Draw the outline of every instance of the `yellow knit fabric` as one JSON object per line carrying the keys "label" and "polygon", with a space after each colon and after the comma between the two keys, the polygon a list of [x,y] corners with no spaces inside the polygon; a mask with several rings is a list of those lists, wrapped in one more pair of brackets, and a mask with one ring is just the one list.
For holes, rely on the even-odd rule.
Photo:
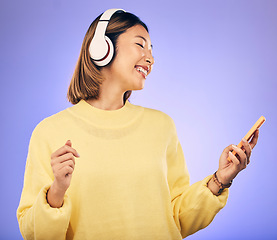
{"label": "yellow knit fabric", "polygon": [[[206,186],[211,176],[190,186],[189,177],[182,150],[173,120],[163,112],[135,105],[127,101],[123,107],[117,110],[108,111],[93,107],[82,99],[79,103],[45,119],[38,124],[31,135],[26,165],[23,190],[17,213],[20,229],[24,239],[45,239],[52,240],[67,239],[84,240],[88,239],[103,240],[171,240],[179,240],[207,226],[213,219],[216,214],[226,203],[228,195],[228,188],[219,196],[214,196]],[[51,208],[46,202],[46,193],[54,179],[50,163],[52,153],[65,144],[70,139],[73,147],[80,154],[80,158],[76,158],[76,163],[70,187],[66,193],[63,206],[59,208]]]}

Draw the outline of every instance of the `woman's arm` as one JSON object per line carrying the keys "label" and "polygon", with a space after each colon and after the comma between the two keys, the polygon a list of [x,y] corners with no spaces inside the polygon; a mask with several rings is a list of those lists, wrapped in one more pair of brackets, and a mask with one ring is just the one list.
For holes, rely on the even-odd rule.
{"label": "woman's arm", "polygon": [[39,124],[33,132],[30,142],[25,171],[24,184],[19,206],[17,210],[17,217],[21,233],[24,239],[65,239],[66,234],[69,224],[71,213],[71,202],[67,195],[64,195],[62,208],[52,208],[47,201],[46,195],[52,184],[54,179],[54,175],[51,166],[51,150],[49,146],[49,140],[47,140],[47,130],[43,124]]}
{"label": "woman's arm", "polygon": [[228,189],[225,189],[220,196],[215,196],[207,186],[212,176],[208,176],[203,180],[190,185],[189,180],[189,175],[184,156],[181,145],[177,136],[175,125],[171,118],[165,129],[169,129],[171,138],[167,147],[167,155],[168,183],[171,197],[171,201],[173,212],[173,216],[175,223],[183,238],[196,232],[204,228],[209,225],[216,215],[226,204],[228,196]]}

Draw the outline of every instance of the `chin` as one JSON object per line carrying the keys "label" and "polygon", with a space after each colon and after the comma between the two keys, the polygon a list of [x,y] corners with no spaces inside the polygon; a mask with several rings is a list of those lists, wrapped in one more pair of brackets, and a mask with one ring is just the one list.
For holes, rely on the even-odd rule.
{"label": "chin", "polygon": [[135,83],[132,87],[131,85],[129,89],[133,91],[140,90],[142,90],[143,89],[145,84],[144,85],[144,81],[142,82],[140,82],[136,84]]}
{"label": "chin", "polygon": [[138,91],[143,89],[143,87],[139,88],[136,88],[130,90],[132,91]]}
{"label": "chin", "polygon": [[132,90],[142,90],[144,88],[144,84],[140,86],[138,86]]}

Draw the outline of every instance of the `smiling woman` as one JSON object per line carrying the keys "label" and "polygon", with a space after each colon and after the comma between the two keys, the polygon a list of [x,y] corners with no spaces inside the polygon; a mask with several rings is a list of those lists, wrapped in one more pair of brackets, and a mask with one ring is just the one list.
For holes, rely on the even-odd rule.
{"label": "smiling woman", "polygon": [[105,97],[106,92],[110,92],[109,88],[112,90],[114,95],[121,99],[122,99],[122,94],[129,90],[139,90],[143,89],[145,80],[147,75],[151,72],[152,66],[154,62],[152,55],[151,45],[151,41],[148,33],[145,28],[140,25],[136,25],[136,26],[129,28],[125,33],[121,34],[118,38],[116,49],[117,49],[117,55],[111,64],[100,70],[105,79],[103,83],[103,90],[100,94],[105,95],[102,98],[107,99],[108,93]]}
{"label": "smiling woman", "polygon": [[[68,100],[74,105],[41,121],[34,130],[30,140],[23,191],[17,213],[20,229],[24,239],[102,239],[127,240],[142,239],[179,240],[209,225],[219,210],[225,206],[229,188],[233,179],[248,164],[251,151],[257,142],[258,132],[256,131],[251,143],[244,141],[242,150],[230,145],[223,152],[220,158],[217,172],[190,186],[188,173],[183,153],[172,118],[160,111],[131,104],[128,100],[132,91],[143,89],[147,75],[151,72],[154,61],[152,54],[152,46],[147,27],[138,17],[121,9],[110,9],[97,18],[90,26],[85,36],[78,61],[68,91]],[[230,154],[230,150],[236,150],[237,156]]]}
{"label": "smiling woman", "polygon": [[[103,15],[99,15],[91,24],[84,38],[79,58],[68,90],[68,98],[71,103],[76,104],[82,99],[88,100],[89,99],[99,99],[100,95],[100,85],[105,84],[103,80],[106,79],[103,75],[103,70],[107,68],[98,67],[96,64],[92,64],[91,54],[89,53],[90,44],[92,44],[92,40],[95,35],[95,31],[100,18]],[[150,40],[147,26],[136,16],[130,13],[117,11],[112,16],[107,27],[105,34],[111,41],[113,46],[115,46],[115,50],[112,58],[107,67],[111,66],[113,61],[115,60],[118,53],[121,53],[118,48],[122,49],[123,54],[125,41],[128,40],[135,44],[141,45],[141,59],[145,53],[144,47],[147,42],[146,39]],[[139,28],[139,29],[142,36],[130,39],[130,35],[127,35],[128,39],[123,38],[122,43],[118,43],[119,37],[128,30],[129,31],[132,27]],[[123,100],[125,101],[131,96],[132,89],[125,89]],[[118,66],[117,72],[121,71],[123,65]],[[101,48],[101,46],[95,46],[95,48]],[[148,62],[148,66],[153,64]],[[149,66],[147,70],[151,70]],[[126,64],[126,59],[123,59]],[[133,52],[135,49],[133,45]],[[132,32],[135,33],[134,29]]]}

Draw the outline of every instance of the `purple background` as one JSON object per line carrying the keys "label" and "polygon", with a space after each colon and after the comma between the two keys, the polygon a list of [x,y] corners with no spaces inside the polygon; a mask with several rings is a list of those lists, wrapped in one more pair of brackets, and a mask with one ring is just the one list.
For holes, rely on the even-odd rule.
{"label": "purple background", "polygon": [[32,0],[16,1],[12,0],[6,1],[1,0],[0,14],[1,54],[1,127],[1,191],[0,204],[1,208],[0,239],[21,239],[16,217],[16,209],[18,205],[22,188],[26,158],[30,136],[36,125],[44,118],[71,106],[66,99],[67,88],[75,66],[86,30],[95,17],[108,8],[122,8],[139,16],[149,27],[154,50],[155,64],[153,71],[146,81],[144,90],[132,93],[131,103],[160,110],[168,114],[174,119],[190,173],[192,183],[202,179],[217,169],[219,156],[224,148],[232,143],[237,144],[259,117],[263,114],[268,120],[261,129],[259,142],[252,155],[250,164],[234,181],[226,207],[219,213],[209,227],[193,235],[187,239],[277,239],[277,209],[276,178],[277,160],[274,154],[277,116],[276,106],[277,46],[277,0],[241,0],[225,1],[221,0],[167,1],[151,1],[147,0],[135,1],[82,1],[50,0],[46,1]]}

